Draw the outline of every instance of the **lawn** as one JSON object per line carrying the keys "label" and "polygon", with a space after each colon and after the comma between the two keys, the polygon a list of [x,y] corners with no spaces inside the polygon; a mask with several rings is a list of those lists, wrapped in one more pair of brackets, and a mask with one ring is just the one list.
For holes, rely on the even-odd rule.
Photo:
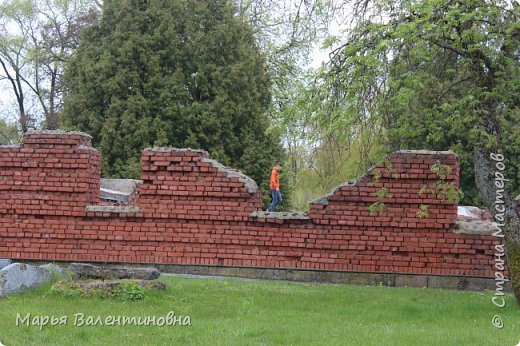
{"label": "lawn", "polygon": [[[245,281],[233,279],[190,278],[168,276],[161,278],[168,286],[166,291],[148,293],[143,301],[124,302],[111,298],[101,299],[63,298],[52,293],[49,285],[21,294],[0,298],[0,340],[5,346],[22,345],[236,345],[456,345],[516,345],[520,339],[520,311],[511,295],[507,295],[505,308],[498,308],[491,303],[492,292],[462,292],[428,289],[376,287],[260,281]],[[169,311],[174,311],[176,315],[191,316],[191,326],[110,326],[104,325],[74,327],[74,314],[79,313],[104,319],[108,316],[166,316]],[[39,316],[67,316],[67,324],[54,326],[16,325],[17,314],[23,317],[31,313],[31,320]],[[491,323],[492,317],[498,313],[504,322],[504,329],[497,329]]]}

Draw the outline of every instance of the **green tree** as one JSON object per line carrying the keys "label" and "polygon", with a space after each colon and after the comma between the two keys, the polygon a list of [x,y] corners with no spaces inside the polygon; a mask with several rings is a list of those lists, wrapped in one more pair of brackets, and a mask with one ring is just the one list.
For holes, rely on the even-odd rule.
{"label": "green tree", "polygon": [[[476,187],[483,203],[503,225],[502,229],[506,245],[509,270],[516,298],[520,302],[520,219],[513,199],[507,191],[503,192],[495,185],[496,162],[491,158],[491,153],[502,151],[508,155],[506,165],[514,166],[519,155],[518,136],[520,73],[518,55],[520,48],[519,6],[517,2],[493,0],[483,1],[456,1],[439,0],[417,1],[356,0],[351,2],[355,15],[353,24],[343,44],[334,50],[331,62],[318,79],[323,96],[319,102],[326,104],[336,104],[340,112],[332,113],[329,129],[339,128],[342,123],[348,131],[355,131],[364,124],[377,131],[383,126],[383,135],[390,145],[409,145],[420,147],[452,148],[462,153],[463,169],[467,170],[472,161]],[[495,199],[498,193],[505,203],[495,208]],[[509,184],[505,190],[513,191],[514,185]]]}
{"label": "green tree", "polygon": [[[381,154],[383,131],[380,125],[381,120],[370,117],[365,117],[358,113],[352,103],[338,97],[344,90],[340,88],[332,88],[314,75],[311,69],[305,79],[297,80],[287,94],[290,101],[285,104],[277,115],[275,130],[281,133],[286,149],[294,187],[293,206],[298,209],[308,209],[308,202],[329,191],[344,181],[358,177],[368,169]],[[324,70],[317,70],[318,76],[323,76]]]}
{"label": "green tree", "polygon": [[4,119],[0,118],[0,145],[10,145],[15,144],[20,142],[20,132],[19,132],[15,123],[9,122]]}
{"label": "green tree", "polygon": [[104,1],[103,15],[99,23],[86,30],[67,72],[68,90],[64,107],[64,119],[67,127],[86,131],[94,137],[94,145],[100,148],[103,154],[103,175],[114,177],[137,177],[139,173],[139,159],[142,148],[153,145],[203,148],[208,150],[212,157],[226,164],[242,169],[264,187],[264,197],[268,198],[265,188],[272,164],[283,153],[277,137],[266,134],[269,123],[265,113],[271,101],[270,79],[250,27],[240,18],[235,15],[235,8],[226,0],[195,1],[179,0],[172,1],[162,0],[146,1]]}
{"label": "green tree", "polygon": [[[439,47],[428,49],[432,54],[427,63],[422,62],[423,57],[416,50],[422,51],[419,46],[402,47],[399,53],[399,61],[393,65],[389,75],[391,85],[386,101],[387,106],[386,110],[389,147],[393,149],[409,149],[454,150],[459,156],[461,168],[460,179],[460,186],[465,195],[459,204],[483,206],[482,201],[475,183],[474,158],[473,152],[475,141],[479,135],[478,129],[470,127],[476,123],[470,112],[465,114],[465,105],[459,102],[471,95],[470,102],[474,99],[475,78],[471,69],[467,68],[467,62],[463,59],[459,59],[454,52]],[[507,154],[509,158],[517,157],[520,152],[519,140],[514,138],[520,138],[519,124],[520,114],[514,107],[501,116],[501,132],[497,141],[495,150]],[[511,180],[510,188],[513,193],[520,194],[520,160],[508,162],[506,174]]]}
{"label": "green tree", "polygon": [[291,201],[295,191],[307,189],[307,184],[302,184],[297,175],[303,163],[307,161],[309,147],[302,141],[300,120],[292,121],[297,118],[291,115],[291,121],[286,113],[292,113],[299,91],[304,85],[305,65],[309,63],[313,46],[325,35],[333,7],[331,0],[321,0],[316,2],[287,0],[236,0],[238,11],[237,15],[244,18],[252,26],[255,37],[261,50],[266,57],[266,65],[270,75],[272,83],[271,87],[272,101],[268,110],[268,115],[271,121],[269,132],[281,138],[285,151],[281,179],[282,193],[285,199],[278,209],[307,208],[308,200],[301,199],[301,203],[295,204]]}
{"label": "green tree", "polygon": [[0,3],[0,82],[4,81],[5,85],[15,98],[19,125],[22,131],[26,132],[29,127],[40,127],[54,129],[58,127],[61,108],[61,97],[63,89],[62,76],[64,67],[77,44],[81,29],[96,20],[97,14],[92,0],[49,0],[45,1],[23,0],[8,0]]}
{"label": "green tree", "polygon": [[[31,1],[23,0],[16,0],[0,4],[0,81],[7,81],[10,89],[16,98],[17,109],[17,117],[22,132],[26,132],[29,127],[35,122],[27,108],[28,88],[27,84],[26,71],[30,62],[30,52],[31,46],[29,36],[29,32],[32,28],[36,19],[36,13],[33,5]],[[11,27],[17,27],[13,33]]]}

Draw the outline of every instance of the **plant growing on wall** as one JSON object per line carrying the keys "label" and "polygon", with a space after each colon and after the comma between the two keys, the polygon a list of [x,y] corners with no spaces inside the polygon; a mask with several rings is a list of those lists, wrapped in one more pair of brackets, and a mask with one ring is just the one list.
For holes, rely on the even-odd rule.
{"label": "plant growing on wall", "polygon": [[445,165],[437,161],[430,169],[436,175],[437,179],[433,185],[433,187],[423,186],[419,192],[418,191],[419,196],[430,193],[436,196],[441,199],[446,201],[450,203],[457,203],[461,200],[463,196],[463,192],[457,187],[453,181],[447,181],[453,170],[449,165]]}

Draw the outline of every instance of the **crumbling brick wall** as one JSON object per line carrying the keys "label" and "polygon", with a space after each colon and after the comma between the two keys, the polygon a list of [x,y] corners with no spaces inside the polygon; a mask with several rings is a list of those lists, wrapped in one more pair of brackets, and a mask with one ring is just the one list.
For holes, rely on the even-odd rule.
{"label": "crumbling brick wall", "polygon": [[[453,275],[493,277],[494,246],[498,240],[490,235],[459,233],[454,228],[458,207],[432,193],[418,193],[424,186],[431,187],[439,179],[430,169],[437,161],[453,169],[446,181],[458,184],[458,157],[450,152],[402,151],[392,154],[387,161],[373,168],[357,181],[343,184],[329,194],[312,202],[309,213],[262,213],[261,196],[254,181],[239,172],[229,169],[210,159],[205,151],[170,148],[146,148],[141,158],[142,180],[131,203],[126,206],[105,206],[99,202],[100,153],[91,147],[90,136],[78,132],[45,131],[26,134],[23,146],[0,146],[0,257],[15,259],[211,265],[350,271]],[[378,201],[384,204],[385,210],[379,215],[370,215],[369,206]],[[419,217],[417,213],[421,204],[428,205],[428,213]],[[381,200],[375,196],[383,187],[387,192]]]}

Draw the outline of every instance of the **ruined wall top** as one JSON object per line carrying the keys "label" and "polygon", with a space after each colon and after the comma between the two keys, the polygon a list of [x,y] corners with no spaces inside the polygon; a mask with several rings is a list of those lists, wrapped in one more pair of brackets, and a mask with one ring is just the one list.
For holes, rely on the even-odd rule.
{"label": "ruined wall top", "polygon": [[24,136],[23,143],[24,147],[42,147],[65,146],[88,147],[92,147],[92,136],[89,135],[83,132],[75,131],[51,130],[29,130]]}

